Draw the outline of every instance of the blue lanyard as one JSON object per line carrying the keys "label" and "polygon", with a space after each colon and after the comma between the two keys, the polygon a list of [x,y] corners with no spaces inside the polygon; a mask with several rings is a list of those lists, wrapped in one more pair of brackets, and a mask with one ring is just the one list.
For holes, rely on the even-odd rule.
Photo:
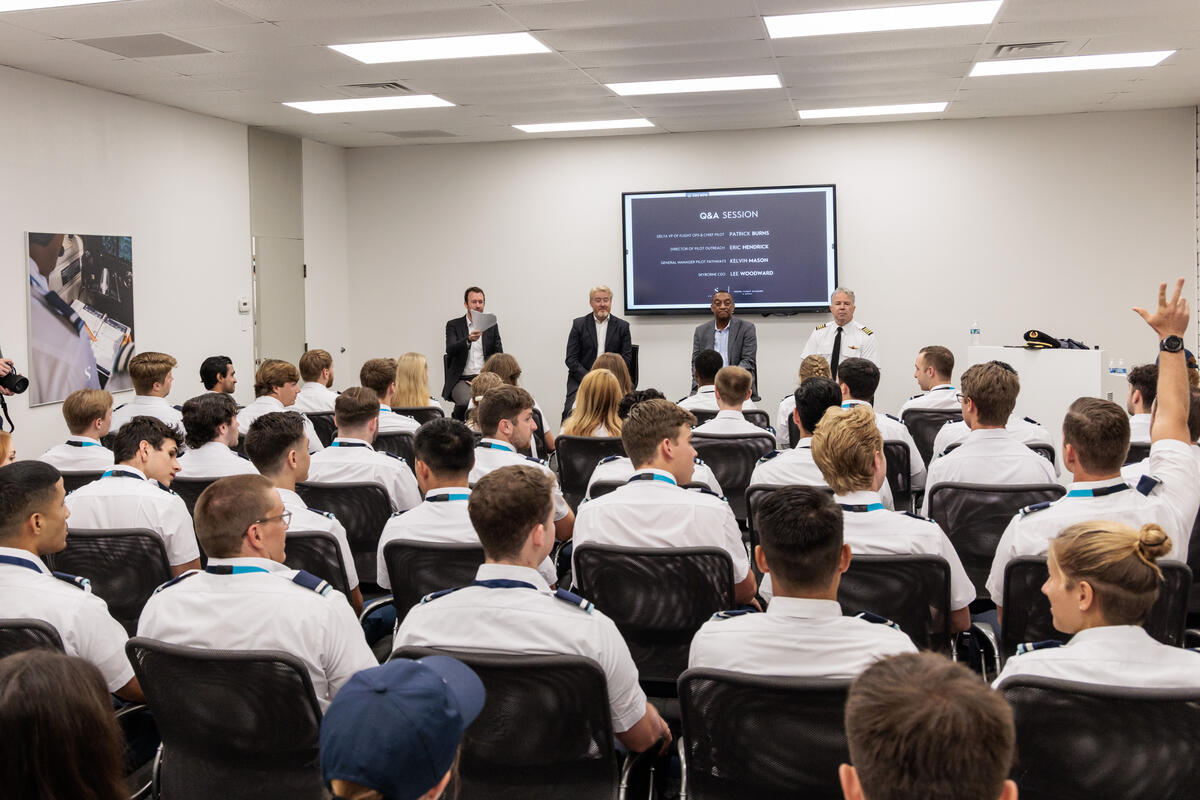
{"label": "blue lanyard", "polygon": [[469,585],[490,588],[525,588],[537,590],[537,586],[524,581],[508,579],[490,579],[488,580],[475,580]]}
{"label": "blue lanyard", "polygon": [[478,447],[504,451],[507,452],[516,452],[515,448],[496,443],[488,442],[481,442]]}
{"label": "blue lanyard", "polygon": [[103,446],[98,443],[94,442],[83,442],[67,441],[65,444],[69,446],[80,447]]}
{"label": "blue lanyard", "polygon": [[465,493],[457,493],[453,494],[444,494],[425,497],[427,502],[443,502],[463,500],[469,500],[469,494]]}
{"label": "blue lanyard", "polygon": [[140,476],[125,472],[112,470],[108,470],[103,473],[101,477],[105,478],[111,477],[128,478],[142,480],[146,479],[141,477]]}
{"label": "blue lanyard", "polygon": [[371,446],[365,443],[357,442],[333,441],[330,446],[333,447],[369,447]]}
{"label": "blue lanyard", "polygon": [[857,505],[847,504],[840,504],[843,510],[851,512],[865,512],[879,510],[885,510],[885,506],[881,503],[873,503],[869,504],[861,504]]}
{"label": "blue lanyard", "polygon": [[676,482],[673,478],[655,473],[638,473],[629,478],[627,483],[638,481],[660,481],[674,486],[678,486]]}
{"label": "blue lanyard", "polygon": [[1073,489],[1068,492],[1066,497],[1098,497],[1108,495],[1131,489],[1125,482],[1108,487],[1103,487],[1095,489]]}
{"label": "blue lanyard", "polygon": [[264,568],[255,566],[212,565],[211,565],[205,568],[206,573],[223,575],[236,574],[243,574],[257,572],[270,574],[270,571]]}
{"label": "blue lanyard", "polygon": [[0,555],[0,564],[8,564],[29,569],[39,573],[43,572],[35,563],[29,560],[13,556],[4,555]]}

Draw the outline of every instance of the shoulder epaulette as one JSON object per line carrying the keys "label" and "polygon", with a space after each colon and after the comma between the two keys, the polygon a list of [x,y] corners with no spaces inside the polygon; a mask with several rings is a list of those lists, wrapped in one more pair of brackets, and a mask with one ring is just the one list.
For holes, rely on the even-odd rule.
{"label": "shoulder epaulette", "polygon": [[532,456],[523,456],[526,460],[546,467],[546,462],[536,457]]}
{"label": "shoulder epaulette", "polygon": [[924,395],[924,393],[919,393],[915,395],[914,395],[907,399],[912,400],[925,396]]}
{"label": "shoulder epaulette", "polygon": [[930,522],[934,522],[933,520],[922,516],[919,514],[909,511],[903,511],[902,514],[909,517],[923,521]]}
{"label": "shoulder epaulette", "polygon": [[128,403],[124,403],[120,405],[115,407],[114,411],[122,409],[128,405]]}
{"label": "shoulder epaulette", "polygon": [[604,464],[611,463],[623,457],[619,455],[612,455],[602,458],[597,464]]}
{"label": "shoulder epaulette", "polygon": [[320,509],[310,507],[306,507],[307,511],[332,519],[336,519],[336,517],[333,513]]}
{"label": "shoulder epaulette", "polygon": [[174,490],[170,489],[168,485],[165,484],[160,481],[155,480],[154,482],[159,488],[168,493],[174,495],[179,496]]}
{"label": "shoulder epaulette", "polygon": [[154,590],[154,594],[156,594],[167,588],[177,584],[183,580],[201,572],[201,570],[192,569],[184,572],[159,586]]}
{"label": "shoulder epaulette", "polygon": [[815,327],[815,330],[821,330],[827,327],[828,323],[821,323]]}
{"label": "shoulder epaulette", "polygon": [[677,405],[682,403],[690,397],[690,395],[679,399],[676,403]]}
{"label": "shoulder epaulette", "polygon": [[1135,489],[1144,496],[1149,496],[1163,481],[1153,476],[1143,474],[1139,479]]}
{"label": "shoulder epaulette", "polygon": [[569,603],[579,608],[586,613],[591,613],[594,607],[593,603],[563,588],[559,588],[555,590],[554,597],[559,600]]}
{"label": "shoulder epaulette", "polygon": [[897,422],[901,422],[901,420],[897,417],[891,414],[889,414],[885,413],[884,416]]}
{"label": "shoulder epaulette", "polygon": [[764,463],[780,455],[783,451],[779,450],[775,450],[766,454],[759,459],[758,463]]}
{"label": "shoulder epaulette", "polygon": [[864,611],[855,615],[856,618],[875,624],[880,624],[888,626],[898,631],[901,630],[900,625],[887,618],[869,611]]}
{"label": "shoulder epaulette", "polygon": [[403,463],[407,463],[403,456],[387,451],[376,451],[382,453],[391,458],[398,460]]}
{"label": "shoulder epaulette", "polygon": [[333,588],[328,582],[314,575],[303,570],[299,570],[291,579],[292,582],[307,589],[314,591],[323,596],[328,594]]}
{"label": "shoulder epaulette", "polygon": [[420,603],[423,604],[439,598],[461,589],[463,587],[455,587],[448,589],[440,590],[426,595],[421,599]]}
{"label": "shoulder epaulette", "polygon": [[1034,425],[1039,425],[1041,424],[1036,421],[1031,418],[1027,417],[1022,418],[1027,422]]}
{"label": "shoulder epaulette", "polygon": [[687,487],[688,491],[709,495],[726,503],[728,499],[718,494],[708,487],[700,486],[695,487]]}
{"label": "shoulder epaulette", "polygon": [[85,577],[73,575],[63,572],[53,571],[53,576],[59,580],[73,585],[87,592],[91,593],[91,584],[89,579]]}
{"label": "shoulder epaulette", "polygon": [[243,453],[241,453],[234,451],[237,456],[248,461],[251,459],[248,456]]}
{"label": "shoulder epaulette", "polygon": [[713,620],[721,620],[734,618],[753,613],[760,613],[755,609],[747,608],[745,609],[736,609],[721,611],[714,614],[710,619]]}
{"label": "shoulder epaulette", "polygon": [[1042,641],[1022,643],[1017,646],[1017,654],[1019,655],[1039,650],[1061,647],[1063,643],[1057,640],[1046,640]]}
{"label": "shoulder epaulette", "polygon": [[695,465],[705,466],[705,462],[697,455],[693,460]]}
{"label": "shoulder epaulette", "polygon": [[861,328],[862,332],[868,335],[873,335],[873,331],[865,326]]}
{"label": "shoulder epaulette", "polygon": [[1044,501],[1039,503],[1034,504],[1024,507],[1019,511],[1019,515],[1023,517],[1028,514],[1042,510],[1051,506],[1053,501]]}

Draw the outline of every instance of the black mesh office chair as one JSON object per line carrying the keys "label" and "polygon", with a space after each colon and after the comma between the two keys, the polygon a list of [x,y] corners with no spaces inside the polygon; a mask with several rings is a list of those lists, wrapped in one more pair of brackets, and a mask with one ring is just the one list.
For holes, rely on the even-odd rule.
{"label": "black mesh office chair", "polygon": [[950,615],[950,571],[948,563],[941,556],[921,555],[854,555],[849,568],[842,576],[838,592],[838,600],[845,614],[853,615],[866,610],[896,622],[919,649],[949,653],[951,644]]}
{"label": "black mesh office chair", "polygon": [[466,586],[473,581],[479,566],[485,562],[482,545],[417,542],[393,540],[384,545],[383,556],[392,590],[392,597],[398,622],[402,622],[410,609],[418,604],[425,595],[445,589]]}
{"label": "black mesh office chair", "polygon": [[684,793],[688,800],[713,800],[742,797],[758,800],[789,800],[797,797],[841,800],[838,765],[850,762],[842,718],[850,681],[765,677],[711,669],[690,668],[678,680],[683,726]]}
{"label": "black mesh office chair", "polygon": [[[1044,443],[1025,443],[1028,448],[1049,461],[1051,464],[1055,464],[1056,453],[1055,449],[1052,445]],[[961,446],[963,441],[951,443],[945,447],[941,454],[943,456],[952,452]]]}
{"label": "black mesh office chair", "polygon": [[585,543],[575,547],[573,555],[574,581],[578,593],[592,602],[617,625],[630,649],[644,687],[648,693],[663,697],[675,696],[677,678],[686,668],[691,639],[700,626],[717,612],[734,608],[734,586],[732,561],[729,554],[720,548],[677,548],[669,549],[620,547]]}
{"label": "black mesh office chair", "polygon": [[[1004,577],[1004,596],[1000,647],[1005,658],[1014,654],[1021,643],[1050,640],[1069,641],[1070,635],[1058,631],[1053,626],[1049,599],[1040,591],[1049,576],[1045,556],[1023,556],[1012,559],[1006,566]],[[1159,561],[1158,565],[1164,577],[1157,599],[1142,625],[1152,637],[1164,644],[1182,646],[1192,575],[1186,564],[1176,561]]]}
{"label": "black mesh office chair", "polygon": [[745,409],[742,413],[746,420],[765,430],[769,430],[772,428],[770,415],[767,411],[759,409]]}
{"label": "black mesh office chair", "polygon": [[44,620],[25,618],[0,618],[0,658],[20,652],[36,649],[47,649],[61,652],[63,648],[61,638],[55,628]]}
{"label": "black mesh office chair", "polygon": [[394,454],[404,458],[409,468],[415,471],[415,435],[410,432],[392,432],[388,433],[378,434],[373,444],[375,450]]}
{"label": "black mesh office chair", "polygon": [[883,447],[886,463],[886,474],[888,484],[893,496],[893,501],[895,509],[900,511],[911,510],[913,493],[911,481],[911,454],[906,442],[899,440],[884,440]]}
{"label": "black mesh office chair", "polygon": [[297,484],[296,491],[308,507],[333,513],[346,531],[356,570],[362,583],[372,583],[377,574],[376,563],[378,542],[384,526],[392,514],[391,502],[385,489],[379,484],[368,482],[346,483],[304,483]]}
{"label": "black mesh office chair", "polygon": [[712,420],[716,418],[717,410],[701,409],[689,409],[695,418],[697,426]]}
{"label": "black mesh office chair", "polygon": [[902,414],[902,421],[908,428],[927,467],[932,458],[934,441],[939,430],[948,422],[962,421],[962,415],[960,411],[952,410],[911,409]]}
{"label": "black mesh office chair", "polygon": [[486,700],[480,715],[464,734],[460,750],[457,776],[446,794],[465,800],[522,800],[535,797],[539,800],[611,800],[618,795],[618,774],[605,675],[595,661],[581,656],[486,654],[404,646],[392,654],[391,658],[419,658],[436,654],[452,655],[473,669],[486,687]]}
{"label": "black mesh office chair", "polygon": [[326,581],[336,590],[348,594],[350,587],[341,547],[334,535],[326,531],[289,530],[286,535],[284,564],[289,568],[308,572]]}
{"label": "black mesh office chair", "polygon": [[59,471],[64,483],[64,490],[69,493],[79,488],[100,478],[104,471]]}
{"label": "black mesh office chair", "polygon": [[776,442],[774,436],[764,431],[762,435],[716,434],[694,434],[691,441],[700,458],[707,464],[714,474],[737,519],[741,521],[746,520],[747,511],[745,493],[755,466],[764,455],[774,451]]}
{"label": "black mesh office chair", "polygon": [[246,797],[285,800],[324,800],[326,796],[319,769],[318,740],[321,715],[309,674],[300,659],[278,651],[226,651],[186,647],[135,636],[125,648],[159,729],[163,743],[154,778],[155,796],[177,800]]}
{"label": "black mesh office chair", "polygon": [[337,431],[334,414],[333,412],[321,412],[319,413],[306,413],[305,415],[313,425],[319,440],[324,447],[328,447],[337,435]]}
{"label": "black mesh office chair", "polygon": [[423,406],[419,407],[392,407],[392,411],[399,414],[411,417],[421,424],[436,419],[444,418],[444,412],[440,406]]}
{"label": "black mesh office chair", "polygon": [[1127,464],[1137,463],[1149,457],[1150,451],[1150,443],[1131,443],[1124,463]]}
{"label": "black mesh office chair", "polygon": [[138,619],[145,604],[156,588],[172,577],[163,541],[155,531],[143,529],[117,529],[105,530],[69,529],[66,548],[50,557],[53,569],[90,579],[93,593],[105,600],[111,615],[132,635],[136,632]]}
{"label": "black mesh office chair", "polygon": [[[194,514],[195,505],[201,493],[210,485],[218,479],[214,478],[182,478],[176,477],[171,482],[170,489],[178,494],[184,501],[189,514]],[[248,461],[246,466],[250,466]]]}
{"label": "black mesh office chair", "polygon": [[1200,759],[1196,758],[1197,733],[1200,729],[1200,689],[1143,689],[1070,682],[1037,676],[1015,675],[1004,682],[1000,691],[1013,708],[1017,743],[1017,763],[1012,773],[1022,800],[1060,800],[1064,798],[1120,798],[1124,800],[1155,800],[1196,797],[1200,783]]}
{"label": "black mesh office chair", "polygon": [[586,495],[587,485],[593,471],[600,460],[612,455],[625,456],[620,437],[587,437],[563,435],[556,438],[556,449],[559,473],[564,496],[570,506],[575,510]]}
{"label": "black mesh office chair", "polygon": [[929,514],[947,534],[974,586],[979,599],[990,599],[986,583],[1000,538],[1011,520],[1023,507],[1060,498],[1065,494],[1065,488],[1058,484],[995,486],[950,482],[937,484],[928,490]]}

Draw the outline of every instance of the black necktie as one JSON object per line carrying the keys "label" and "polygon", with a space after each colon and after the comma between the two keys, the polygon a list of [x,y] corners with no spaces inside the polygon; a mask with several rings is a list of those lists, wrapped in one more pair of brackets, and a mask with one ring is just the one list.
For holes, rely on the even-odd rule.
{"label": "black necktie", "polygon": [[836,332],[830,360],[830,365],[831,375],[836,379],[838,366],[840,358],[841,343],[843,328],[838,327]]}

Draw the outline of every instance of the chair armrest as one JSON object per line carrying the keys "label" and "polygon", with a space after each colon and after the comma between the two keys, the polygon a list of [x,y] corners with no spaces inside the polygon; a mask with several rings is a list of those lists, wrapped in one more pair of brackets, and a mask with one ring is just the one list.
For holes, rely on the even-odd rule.
{"label": "chair armrest", "polygon": [[1190,628],[1184,631],[1183,642],[1183,647],[1188,648],[1196,648],[1200,647],[1200,629]]}
{"label": "chair armrest", "polygon": [[629,785],[635,770],[649,769],[650,773],[647,783],[647,797],[654,797],[654,763],[660,756],[665,740],[660,738],[654,745],[640,753],[627,753],[621,772],[619,785],[618,800],[625,800]]}
{"label": "chair armrest", "polygon": [[393,595],[389,594],[375,599],[366,604],[359,616],[359,621],[360,625],[367,619],[370,614],[379,608],[393,603]]}

